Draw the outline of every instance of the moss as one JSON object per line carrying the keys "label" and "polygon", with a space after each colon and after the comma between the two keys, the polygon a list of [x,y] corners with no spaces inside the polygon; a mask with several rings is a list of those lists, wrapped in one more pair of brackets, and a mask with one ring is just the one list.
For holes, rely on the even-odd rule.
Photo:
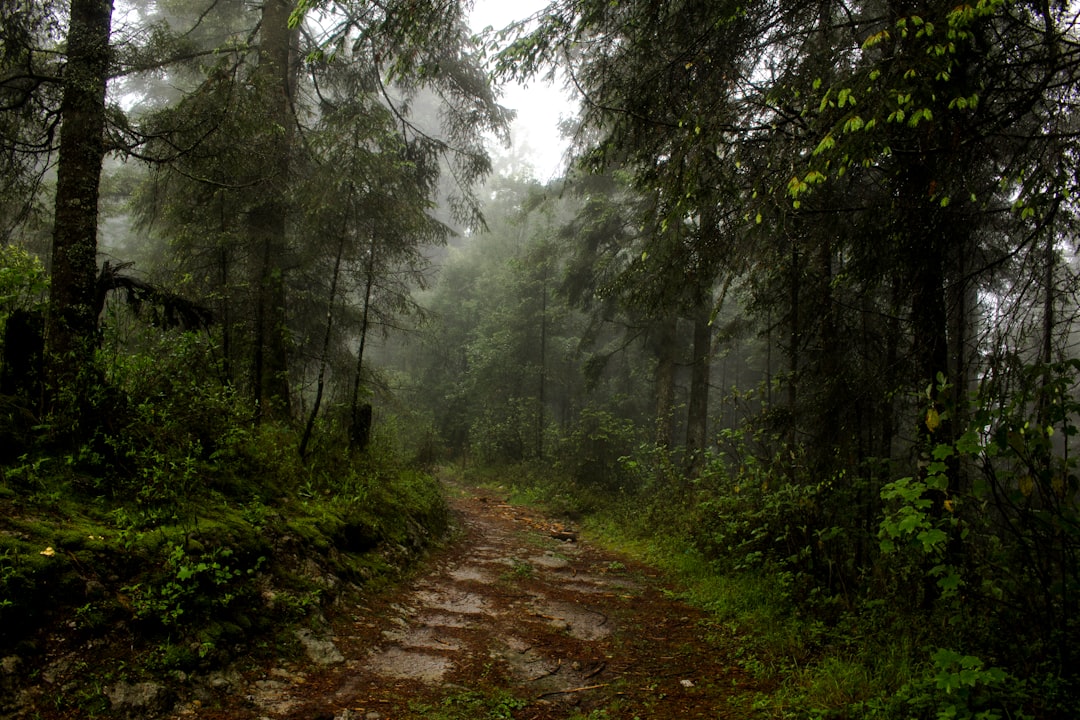
{"label": "moss", "polygon": [[[373,590],[399,578],[418,553],[445,531],[448,513],[437,483],[430,477],[408,471],[341,466],[337,480],[329,467],[313,492],[295,490],[305,476],[292,478],[292,491],[283,470],[268,487],[248,478],[219,493],[209,483],[174,507],[150,507],[133,498],[88,495],[89,480],[77,487],[64,480],[35,484],[35,495],[0,494],[0,655],[18,653],[32,665],[49,657],[56,635],[81,648],[92,666],[137,668],[141,677],[160,678],[218,667],[234,659],[291,646],[292,625],[358,588]],[[86,678],[72,677],[72,683],[89,682]]]}

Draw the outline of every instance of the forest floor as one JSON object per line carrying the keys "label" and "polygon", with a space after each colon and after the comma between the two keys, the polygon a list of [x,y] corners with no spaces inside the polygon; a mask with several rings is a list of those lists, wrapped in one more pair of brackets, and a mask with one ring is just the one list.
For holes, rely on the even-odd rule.
{"label": "forest floor", "polygon": [[761,689],[727,655],[730,639],[701,612],[679,601],[669,582],[655,570],[590,544],[536,510],[508,504],[495,490],[449,487],[450,501],[459,530],[455,539],[433,554],[405,584],[329,614],[323,633],[301,636],[309,657],[253,670],[229,683],[231,691],[215,702],[192,702],[174,712],[173,718],[328,720],[401,720],[409,718],[543,720],[577,718],[745,718]]}

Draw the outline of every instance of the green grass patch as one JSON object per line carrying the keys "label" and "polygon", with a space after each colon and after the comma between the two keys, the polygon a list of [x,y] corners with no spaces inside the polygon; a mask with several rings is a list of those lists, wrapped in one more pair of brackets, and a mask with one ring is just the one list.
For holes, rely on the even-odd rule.
{"label": "green grass patch", "polygon": [[416,703],[411,706],[411,710],[427,720],[513,720],[515,711],[528,707],[528,701],[517,697],[507,691],[499,689],[484,691],[464,691],[448,696],[436,704]]}

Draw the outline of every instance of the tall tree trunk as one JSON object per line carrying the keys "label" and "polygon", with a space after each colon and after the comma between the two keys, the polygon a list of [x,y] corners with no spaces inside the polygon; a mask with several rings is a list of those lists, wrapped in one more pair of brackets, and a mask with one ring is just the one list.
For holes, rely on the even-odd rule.
{"label": "tall tree trunk", "polygon": [[[62,123],[55,204],[55,219],[52,249],[52,276],[47,323],[46,389],[49,409],[57,412],[78,414],[86,408],[90,383],[95,381],[94,360],[97,326],[97,232],[99,187],[104,151],[105,99],[110,53],[109,39],[113,6],[111,0],[71,0],[68,51],[63,80]],[[63,398],[72,398],[74,406],[59,407]]]}
{"label": "tall tree trunk", "polygon": [[294,32],[287,26],[292,6],[284,0],[266,0],[262,11],[259,65],[256,74],[256,85],[266,101],[268,132],[265,147],[269,162],[263,192],[265,201],[251,210],[250,223],[251,238],[259,249],[256,283],[256,319],[253,379],[259,418],[287,419],[291,413],[288,368],[289,339],[286,308],[286,288],[284,262],[287,249],[287,208],[286,193],[289,185],[290,159],[294,134],[292,114],[293,86],[291,75]]}
{"label": "tall tree trunk", "polygon": [[327,308],[324,338],[317,377],[316,395],[314,399],[299,447],[299,454],[303,462],[307,456],[307,449],[321,405],[321,401],[324,393],[325,375],[328,363],[329,350],[332,337],[334,310],[341,265],[347,237],[347,233],[343,227],[341,234],[331,279]]}
{"label": "tall tree trunk", "polygon": [[232,326],[230,276],[230,255],[228,249],[223,246],[219,249],[221,296],[219,307],[220,324],[222,331],[222,359],[221,372],[224,384],[231,387],[233,385]]}
{"label": "tall tree trunk", "polygon": [[[1056,284],[1056,274],[1059,258],[1055,243],[1056,237],[1052,216],[1047,224],[1043,263],[1043,280],[1044,290],[1042,326],[1042,335],[1038,362],[1049,366],[1054,360],[1054,347],[1056,316],[1055,305],[1057,299]],[[1052,423],[1049,414],[1051,396],[1047,391],[1052,376],[1044,368],[1040,389],[1036,402],[1036,416],[1040,424],[1045,427]],[[1056,203],[1051,213],[1056,214],[1058,205]]]}
{"label": "tall tree trunk", "polygon": [[700,470],[704,459],[703,455],[707,442],[710,372],[712,346],[712,329],[710,324],[712,305],[706,293],[695,310],[693,321],[693,355],[691,367],[691,381],[688,405],[686,446],[689,465],[692,475]]}
{"label": "tall tree trunk", "polygon": [[538,399],[535,434],[536,452],[538,458],[543,459],[544,455],[544,446],[543,442],[545,409],[547,390],[547,368],[546,364],[547,350],[547,267],[545,263],[545,268],[541,291],[540,342],[540,361]]}
{"label": "tall tree trunk", "polygon": [[673,438],[675,387],[675,374],[677,362],[676,318],[670,317],[660,320],[656,342],[657,361],[654,373],[654,388],[656,403],[655,419],[656,425],[655,443],[661,448],[670,448]]}
{"label": "tall tree trunk", "polygon": [[371,234],[365,283],[364,304],[351,401],[350,414],[350,448],[364,450],[368,444],[371,426],[371,405],[360,406],[359,399],[365,348],[369,324],[371,300],[374,284],[377,243],[375,231],[371,230]]}
{"label": "tall tree trunk", "polygon": [[[789,414],[788,442],[791,447],[796,446],[799,413],[797,405],[802,337],[800,309],[801,263],[797,238],[791,236],[791,261],[790,294],[789,377],[787,386],[788,394],[787,401]],[[794,475],[794,467],[790,472]]]}

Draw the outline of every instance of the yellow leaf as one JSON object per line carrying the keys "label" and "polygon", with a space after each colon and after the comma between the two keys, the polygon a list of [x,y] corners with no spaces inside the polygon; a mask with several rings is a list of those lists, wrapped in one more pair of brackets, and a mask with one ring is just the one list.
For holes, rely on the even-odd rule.
{"label": "yellow leaf", "polygon": [[928,429],[932,434],[941,424],[940,415],[935,408],[930,408],[927,412],[925,423]]}
{"label": "yellow leaf", "polygon": [[950,513],[954,512],[954,503],[952,499],[947,499],[943,501],[944,509]]}
{"label": "yellow leaf", "polygon": [[1055,494],[1060,498],[1064,497],[1065,491],[1065,484],[1063,478],[1059,475],[1055,475],[1052,479],[1051,486]]}
{"label": "yellow leaf", "polygon": [[50,545],[38,554],[48,557],[52,557],[55,555],[55,551]]}
{"label": "yellow leaf", "polygon": [[1029,475],[1021,478],[1018,484],[1020,492],[1026,497],[1030,496],[1033,490],[1034,483],[1032,477]]}

